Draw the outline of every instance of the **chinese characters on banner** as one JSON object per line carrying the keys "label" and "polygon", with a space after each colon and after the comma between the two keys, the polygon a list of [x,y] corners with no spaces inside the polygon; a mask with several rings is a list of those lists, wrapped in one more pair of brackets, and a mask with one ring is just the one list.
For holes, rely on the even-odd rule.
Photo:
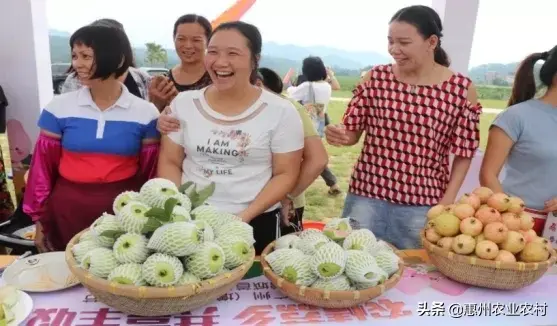
{"label": "chinese characters on banner", "polygon": [[[24,325],[31,326],[103,326],[134,325],[189,326],[210,326],[217,325],[228,326],[237,325],[256,326],[279,325],[334,324],[349,325],[355,322],[360,322],[410,317],[412,313],[412,307],[406,306],[404,302],[381,298],[350,309],[326,309],[294,303],[283,295],[264,277],[259,277],[254,279],[241,281],[229,292],[216,300],[213,304],[194,311],[174,316],[151,317],[129,316],[96,301],[94,297],[81,287],[64,292],[64,296],[58,295],[55,300],[52,295],[34,295],[35,309]],[[45,299],[41,297],[48,297],[52,300]]]}

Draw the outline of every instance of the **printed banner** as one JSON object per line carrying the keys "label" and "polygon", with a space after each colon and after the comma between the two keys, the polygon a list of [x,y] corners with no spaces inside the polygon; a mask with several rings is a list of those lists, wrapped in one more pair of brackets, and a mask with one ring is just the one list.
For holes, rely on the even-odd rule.
{"label": "printed banner", "polygon": [[127,316],[99,302],[84,288],[80,286],[65,291],[46,294],[33,294],[34,311],[24,324],[28,326],[112,326],[123,325],[208,326],[219,325],[223,326],[312,325],[366,325],[377,321],[382,325],[415,325],[428,319],[428,325],[469,325],[470,323],[512,326],[557,324],[557,302],[554,297],[557,292],[557,272],[555,268],[532,286],[516,291],[496,291],[471,287],[446,278],[429,265],[423,264],[406,269],[403,278],[396,287],[380,297],[365,304],[349,309],[324,309],[298,304],[288,299],[263,276],[241,281],[234,289],[208,306],[176,316],[152,317]]}

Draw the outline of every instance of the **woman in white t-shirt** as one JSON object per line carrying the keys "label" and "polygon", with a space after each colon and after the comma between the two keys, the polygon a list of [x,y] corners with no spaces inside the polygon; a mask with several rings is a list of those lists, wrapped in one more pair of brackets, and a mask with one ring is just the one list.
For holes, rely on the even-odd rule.
{"label": "woman in white t-shirt", "polygon": [[[299,102],[305,106],[313,121],[319,135],[323,138],[325,125],[327,109],[329,103],[332,95],[332,88],[330,83],[328,82],[329,74],[321,58],[311,56],[303,59],[302,72],[306,80],[297,86],[291,86],[287,88],[287,93],[289,97]],[[327,166],[323,171],[321,175],[329,189],[329,195],[335,195],[341,194],[339,189],[336,177]]]}
{"label": "woman in white t-shirt", "polygon": [[171,180],[178,185],[190,180],[202,188],[214,181],[216,190],[208,202],[219,209],[237,215],[254,227],[256,253],[260,254],[264,247],[280,236],[280,202],[296,185],[301,163],[304,138],[302,123],[298,113],[290,101],[253,85],[262,47],[262,37],[255,26],[242,22],[231,22],[220,25],[211,35],[204,64],[214,84],[202,89],[182,92],[170,104],[171,114],[180,121],[180,130],[162,138],[158,170],[159,176]]}

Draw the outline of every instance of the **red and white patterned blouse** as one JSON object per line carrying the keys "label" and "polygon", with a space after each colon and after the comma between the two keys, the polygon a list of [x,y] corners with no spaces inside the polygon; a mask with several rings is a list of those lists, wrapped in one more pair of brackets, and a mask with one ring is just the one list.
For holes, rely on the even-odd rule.
{"label": "red and white patterned blouse", "polygon": [[357,87],[344,115],[343,123],[348,131],[365,131],[364,145],[353,172],[349,187],[350,192],[357,195],[408,205],[435,205],[442,199],[450,177],[449,164],[449,150],[456,155],[469,158],[473,157],[479,145],[479,118],[482,109],[480,104],[472,105],[467,99],[471,79],[457,73],[448,80],[440,84],[428,86],[415,86],[398,81],[392,70],[392,65],[380,65],[371,69],[371,79]]}

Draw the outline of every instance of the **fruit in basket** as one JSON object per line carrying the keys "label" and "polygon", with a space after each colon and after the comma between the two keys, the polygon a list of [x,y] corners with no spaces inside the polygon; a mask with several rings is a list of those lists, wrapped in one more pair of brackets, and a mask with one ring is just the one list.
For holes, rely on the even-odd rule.
{"label": "fruit in basket", "polygon": [[524,237],[527,243],[531,242],[538,237],[534,230],[530,229],[531,230],[524,231],[522,230],[520,231]]}
{"label": "fruit in basket", "polygon": [[433,243],[437,243],[441,238],[441,236],[437,233],[433,227],[429,227],[431,228],[426,229],[425,234],[426,239],[431,242]]}
{"label": "fruit in basket", "polygon": [[302,256],[294,256],[283,266],[281,276],[290,282],[302,286],[309,286],[313,284],[318,278],[312,268],[311,262],[306,257]]}
{"label": "fruit in basket", "polygon": [[508,195],[504,193],[495,193],[489,197],[487,201],[487,205],[499,211],[500,212],[504,212],[509,209],[511,204],[510,199]]}
{"label": "fruit in basket", "polygon": [[116,216],[107,213],[103,213],[91,226],[90,231],[92,235],[95,240],[100,246],[109,248],[113,246],[115,240],[113,237],[104,235],[104,231],[110,231],[119,232],[123,230]]}
{"label": "fruit in basket", "polygon": [[438,246],[444,249],[451,250],[453,241],[454,241],[454,237],[442,237],[437,243]]}
{"label": "fruit in basket", "polygon": [[150,207],[143,203],[138,201],[131,201],[124,207],[120,211],[117,217],[124,231],[132,233],[147,233],[147,230],[143,230],[148,223],[149,217],[145,215],[150,211]]}
{"label": "fruit in basket", "polygon": [[299,240],[299,237],[294,234],[288,234],[284,236],[283,236],[276,240],[275,244],[275,248],[278,249],[290,248],[294,248],[294,243],[295,245],[296,240]]}
{"label": "fruit in basket", "polygon": [[[473,193],[465,193],[457,202],[457,207],[459,203],[460,204],[465,204],[469,205],[475,210],[479,208],[481,204],[481,201],[479,197]],[[455,209],[456,211],[456,206]]]}
{"label": "fruit in basket", "polygon": [[483,224],[477,219],[473,217],[468,217],[461,221],[460,226],[460,230],[462,234],[468,235],[474,237],[482,233],[483,228]]}
{"label": "fruit in basket", "polygon": [[372,248],[377,242],[375,235],[370,230],[366,229],[359,229],[351,232],[345,239],[343,243],[343,248],[346,250],[368,250]]}
{"label": "fruit in basket", "polygon": [[156,207],[163,208],[167,200],[176,196],[179,192],[178,187],[171,181],[166,179],[160,178],[149,179],[141,188],[140,191],[141,202],[143,202],[151,207]]}
{"label": "fruit in basket", "polygon": [[456,235],[459,233],[461,220],[458,217],[451,213],[444,213],[437,217],[434,221],[435,225],[434,226],[435,231],[440,235],[444,237],[451,237]]}
{"label": "fruit in basket", "polygon": [[523,250],[526,244],[526,242],[523,236],[520,232],[514,231],[510,231],[509,230],[508,235],[504,241],[500,244],[500,248],[513,254],[516,254]]}
{"label": "fruit in basket", "polygon": [[225,257],[223,249],[215,243],[211,242],[205,242],[198,247],[196,251],[187,258],[184,259],[184,264],[187,270],[201,279],[207,279],[215,276],[221,272],[224,267]]}
{"label": "fruit in basket", "polygon": [[180,257],[194,254],[200,247],[204,240],[201,237],[202,234],[196,226],[196,224],[187,222],[175,222],[173,223],[165,224],[155,230],[149,240],[147,246],[148,249],[174,256]]}
{"label": "fruit in basket", "polygon": [[101,278],[105,278],[109,275],[112,270],[118,266],[118,262],[115,257],[112,250],[104,247],[98,247],[100,248],[95,248],[85,254],[82,260],[81,264],[81,268],[88,270],[92,274],[96,276]]}
{"label": "fruit in basket", "polygon": [[502,220],[509,230],[515,231],[519,231],[521,227],[521,220],[519,216],[515,213],[511,212],[506,212],[502,214],[501,215]]}
{"label": "fruit in basket", "polygon": [[332,279],[318,279],[313,283],[311,285],[312,288],[316,288],[325,290],[334,291],[348,291],[352,290],[352,286],[348,277],[344,275],[341,275],[337,277]]}
{"label": "fruit in basket", "polygon": [[521,212],[519,215],[519,216],[521,220],[521,230],[526,231],[531,230],[534,226],[534,220],[532,216],[529,213],[525,212]]}
{"label": "fruit in basket", "polygon": [[465,255],[473,253],[475,249],[476,244],[475,240],[472,236],[464,234],[460,234],[455,237],[452,242],[451,249],[456,253]]}
{"label": "fruit in basket", "polygon": [[225,260],[224,261],[224,266],[227,268],[234,268],[240,265],[244,262],[248,260],[251,252],[251,246],[249,242],[242,238],[237,236],[230,236],[226,237],[222,237],[216,240],[216,244],[218,244],[222,249],[224,253]]}
{"label": "fruit in basket", "polygon": [[519,255],[520,261],[527,262],[538,262],[545,261],[549,259],[550,253],[548,249],[544,244],[540,243],[531,242],[526,244],[524,248]]}
{"label": "fruit in basket", "polygon": [[346,268],[345,272],[347,277],[352,280],[358,287],[363,286],[364,288],[368,287],[372,287],[385,281],[389,276],[386,272],[379,267],[375,258],[363,251],[357,250],[348,250],[346,253]]}
{"label": "fruit in basket", "polygon": [[536,243],[540,243],[544,245],[549,249],[552,249],[552,246],[549,240],[545,238],[536,236],[535,238],[531,240],[531,242]]}
{"label": "fruit in basket", "polygon": [[[296,234],[285,235],[276,240],[274,250],[263,257],[273,272],[279,276],[296,284],[334,291],[339,290],[344,291],[372,287],[382,283],[398,271],[400,259],[394,252],[391,246],[381,240],[377,240],[372,231],[365,229],[354,229],[350,228],[345,231],[349,233],[344,240],[340,239],[335,240],[328,238],[322,230],[308,229]],[[310,274],[306,274],[306,266],[309,266]]]}
{"label": "fruit in basket", "polygon": [[84,240],[86,241],[81,241],[72,248],[72,252],[75,258],[78,263],[81,263],[84,257],[87,253],[93,249],[101,247],[100,246],[96,241],[92,240]]}
{"label": "fruit in basket", "polygon": [[508,235],[508,229],[503,223],[499,222],[493,222],[486,225],[485,225],[483,233],[486,239],[492,241],[497,244],[503,243],[507,237]]}
{"label": "fruit in basket", "polygon": [[498,210],[492,207],[488,206],[484,206],[484,207],[479,208],[476,212],[474,216],[478,219],[485,225],[489,224],[489,223],[501,221],[501,215]]}
{"label": "fruit in basket", "polygon": [[495,193],[489,188],[485,187],[477,187],[472,193],[478,196],[480,200],[481,204],[486,204],[488,199]]}
{"label": "fruit in basket", "polygon": [[476,256],[477,256],[482,259],[491,260],[496,258],[499,252],[499,248],[496,243],[493,242],[489,240],[483,240],[476,244],[475,252]]}
{"label": "fruit in basket", "polygon": [[143,286],[147,285],[142,275],[142,265],[135,263],[128,263],[117,266],[114,270],[113,269],[110,273],[107,278],[107,280],[121,284],[128,285]]}
{"label": "fruit in basket", "polygon": [[[447,208],[451,205],[446,206],[442,213],[427,222],[424,232],[425,239],[430,242],[445,250],[449,250],[461,255],[476,256],[481,259],[505,261],[540,262],[546,259],[552,250],[548,240],[537,236],[534,230],[534,219],[525,209],[524,201],[520,198],[515,196],[510,196],[504,193],[496,193],[485,187],[476,188],[471,194],[466,194],[455,203],[450,214]],[[534,247],[528,247],[529,242],[542,245],[548,252],[540,251]],[[463,217],[458,229],[455,233],[451,223]],[[470,212],[470,206],[477,205],[477,198],[481,204],[474,212]],[[470,245],[475,241],[475,247],[470,252]],[[440,239],[435,235],[440,235]]]}
{"label": "fruit in basket", "polygon": [[339,241],[344,240],[347,236],[352,230],[349,219],[347,218],[337,218],[330,221],[325,225],[323,230],[323,234],[329,238],[334,241]]}
{"label": "fruit in basket", "polygon": [[334,242],[327,242],[319,247],[312,256],[311,263],[314,273],[320,277],[326,279],[337,277],[343,273],[346,265],[347,255],[344,249],[338,244]]}
{"label": "fruit in basket", "polygon": [[166,287],[171,286],[177,283],[181,277],[184,271],[184,267],[179,259],[173,256],[161,253],[155,253],[147,258],[146,260],[142,265],[142,277],[147,283],[157,287]]}
{"label": "fruit in basket", "polygon": [[114,201],[113,204],[113,210],[115,214],[119,214],[122,208],[126,206],[129,202],[134,201],[138,201],[139,199],[140,194],[138,192],[130,191],[125,191],[117,196]]}
{"label": "fruit in basket", "polygon": [[144,262],[149,255],[149,251],[147,247],[148,239],[144,235],[135,233],[125,233],[119,237],[115,242],[113,248],[113,252],[115,257],[118,262],[122,264],[131,263],[135,263],[140,264]]}
{"label": "fruit in basket", "polygon": [[496,261],[507,262],[516,262],[516,258],[515,255],[508,251],[504,250],[499,250],[498,254],[497,255],[494,260]]}
{"label": "fruit in basket", "polygon": [[[120,208],[116,215],[104,214],[91,225],[90,230],[83,233],[78,243],[73,246],[72,252],[80,267],[89,271],[92,275],[122,284],[127,284],[164,287],[195,283],[211,278],[234,269],[250,260],[253,254],[253,228],[234,215],[223,212],[204,202],[214,193],[214,183],[199,191],[191,181],[178,188],[169,181],[160,178],[151,180],[142,187],[139,194],[126,192],[116,198],[113,205]],[[141,271],[138,275],[138,267]]]}
{"label": "fruit in basket", "polygon": [[508,210],[507,208],[507,212],[518,214],[519,214],[523,211],[525,207],[525,203],[524,202],[521,198],[513,196],[512,195],[509,199],[510,204]]}
{"label": "fruit in basket", "polygon": [[469,204],[462,203],[455,206],[454,211],[454,215],[458,217],[459,219],[463,220],[469,217],[473,217],[475,213],[475,209]]}
{"label": "fruit in basket", "polygon": [[426,215],[427,219],[430,220],[435,218],[444,212],[446,208],[445,207],[444,205],[440,204],[434,206],[429,209]]}

